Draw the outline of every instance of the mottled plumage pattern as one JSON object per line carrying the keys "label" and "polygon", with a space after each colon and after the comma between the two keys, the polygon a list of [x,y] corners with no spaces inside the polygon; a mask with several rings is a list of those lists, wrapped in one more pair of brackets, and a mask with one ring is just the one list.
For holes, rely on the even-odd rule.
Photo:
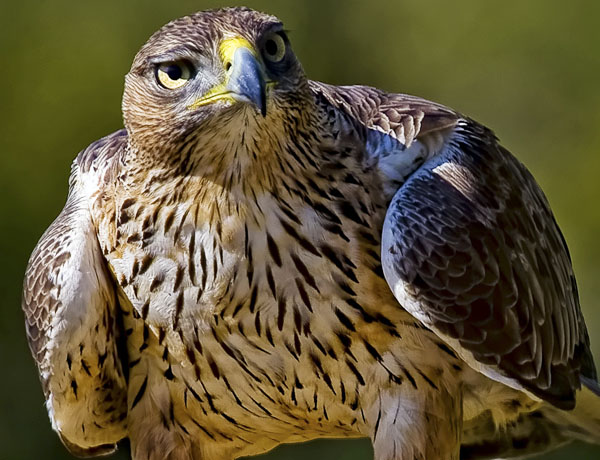
{"label": "mottled plumage pattern", "polygon": [[[120,339],[120,314],[116,300],[116,290],[101,252],[90,217],[87,198],[83,191],[84,181],[90,177],[80,173],[80,166],[76,163],[73,170],[69,196],[62,212],[44,234],[32,255],[26,272],[23,297],[23,307],[26,313],[26,327],[30,346],[38,366],[49,413],[54,427],[67,447],[76,455],[105,453],[114,449],[114,443],[126,436],[126,380],[118,348]],[[114,144],[99,142],[90,151],[100,160],[108,160],[114,152]],[[62,363],[58,368],[55,362]]]}
{"label": "mottled plumage pattern", "polygon": [[423,173],[410,178],[393,199],[386,220],[387,239],[383,243],[384,263],[388,262],[393,276],[401,278],[407,296],[416,301],[424,322],[444,335],[455,339],[481,363],[494,366],[537,395],[560,407],[571,409],[575,404],[575,390],[579,388],[579,374],[596,379],[587,333],[578,304],[577,289],[566,245],[543,195],[531,176],[518,161],[502,148],[495,145],[489,133],[479,127],[466,125],[458,128],[459,136],[440,157],[435,158]]}
{"label": "mottled plumage pattern", "polygon": [[241,8],[203,12],[171,22],[152,36],[139,52],[126,79],[123,107],[125,129],[97,141],[76,157],[67,204],[35,249],[27,269],[23,303],[31,348],[39,369],[53,427],[73,454],[92,455],[112,450],[120,438],[130,438],[133,459],[229,459],[262,453],[281,443],[324,437],[371,437],[376,460],[509,457],[541,452],[578,438],[596,443],[600,437],[598,386],[567,248],[546,200],[530,173],[485,128],[449,109],[421,99],[360,86],[336,87],[307,80],[276,17]]}

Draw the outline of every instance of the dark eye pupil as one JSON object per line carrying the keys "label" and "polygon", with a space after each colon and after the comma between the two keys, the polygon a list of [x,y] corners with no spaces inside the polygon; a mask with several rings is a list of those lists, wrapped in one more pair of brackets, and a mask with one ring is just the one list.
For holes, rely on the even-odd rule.
{"label": "dark eye pupil", "polygon": [[181,67],[178,65],[173,64],[168,66],[165,71],[171,80],[177,80],[181,78],[183,73]]}
{"label": "dark eye pupil", "polygon": [[268,54],[273,56],[277,54],[278,48],[278,47],[277,43],[273,40],[268,40],[265,45],[265,49]]}

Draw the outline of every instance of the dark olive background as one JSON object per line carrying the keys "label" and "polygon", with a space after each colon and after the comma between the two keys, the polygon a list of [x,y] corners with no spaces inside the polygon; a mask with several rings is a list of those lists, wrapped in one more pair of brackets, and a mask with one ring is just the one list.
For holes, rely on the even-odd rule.
{"label": "dark olive background", "polygon": [[[342,3],[325,0],[284,2],[248,1],[248,5],[277,15],[284,21],[296,52],[311,78],[338,84],[360,83],[417,95],[447,104],[492,127],[506,146],[529,167],[546,192],[571,251],[595,355],[600,362],[600,314],[598,310],[600,263],[600,182],[600,2],[577,0],[566,1],[435,0],[384,2],[351,0]],[[135,53],[151,33],[170,20],[196,10],[225,5],[214,1],[106,0],[102,2],[4,0],[0,5],[0,42],[2,69],[0,73],[0,296],[0,458],[5,459],[70,459],[49,426],[34,365],[26,345],[20,302],[22,277],[27,259],[39,236],[61,209],[66,195],[69,166],[76,153],[94,140],[121,127],[120,101],[124,77]],[[298,446],[284,446],[263,457],[267,459],[369,459],[373,455],[367,440],[320,441]],[[600,449],[576,444],[544,459],[600,458]],[[123,452],[113,458],[127,458]]]}

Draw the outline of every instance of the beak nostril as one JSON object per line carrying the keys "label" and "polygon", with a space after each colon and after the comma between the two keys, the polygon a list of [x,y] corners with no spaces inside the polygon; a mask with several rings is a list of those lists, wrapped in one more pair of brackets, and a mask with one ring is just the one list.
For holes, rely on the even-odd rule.
{"label": "beak nostril", "polygon": [[250,103],[264,116],[266,113],[266,85],[263,68],[261,63],[251,49],[245,46],[240,46],[233,51],[233,56],[228,56],[223,59],[223,69],[226,70],[225,82],[223,82],[224,90],[235,100]]}

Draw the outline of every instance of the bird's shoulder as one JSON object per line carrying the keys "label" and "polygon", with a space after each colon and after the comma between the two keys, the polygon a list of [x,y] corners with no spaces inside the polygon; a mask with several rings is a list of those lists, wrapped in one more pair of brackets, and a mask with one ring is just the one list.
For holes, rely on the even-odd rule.
{"label": "bird's shoulder", "polygon": [[122,152],[124,152],[128,144],[128,135],[126,129],[120,129],[93,142],[79,153],[74,162],[74,166],[79,174],[84,175],[98,175],[101,180],[105,182],[111,179],[107,174],[112,173]]}
{"label": "bird's shoulder", "polygon": [[382,260],[386,279],[402,306],[434,330],[476,368],[493,378],[527,390],[560,407],[569,408],[574,404],[574,391],[580,387],[579,374],[594,379],[596,375],[589,347],[589,341],[579,304],[575,279],[567,246],[544,194],[527,168],[500,144],[492,131],[471,119],[441,105],[408,95],[392,94],[364,86],[339,87],[313,82],[311,86],[318,104],[331,112],[336,121],[331,131],[335,135],[340,126],[356,132],[368,157],[381,173],[385,194],[391,199],[383,227]]}
{"label": "bird's shoulder", "polygon": [[359,85],[347,86],[337,86],[311,80],[309,84],[318,104],[346,117],[349,122],[355,124],[354,129],[363,129],[365,137],[369,131],[375,131],[389,136],[400,143],[404,148],[409,148],[416,139],[437,132],[454,128],[463,117],[457,112],[440,104],[414,96],[398,93],[389,93],[373,87]]}
{"label": "bird's shoulder", "polygon": [[94,143],[80,153],[73,164],[67,201],[61,212],[41,237],[29,260],[24,279],[22,303],[29,345],[39,371],[50,417],[65,446],[75,455],[90,456],[114,451],[117,442],[125,436],[126,384],[117,342],[120,331],[116,318],[118,304],[115,294],[115,287],[101,249],[90,206],[92,198],[101,189],[101,181],[108,181],[106,174],[124,145],[124,133],[117,132]]}

